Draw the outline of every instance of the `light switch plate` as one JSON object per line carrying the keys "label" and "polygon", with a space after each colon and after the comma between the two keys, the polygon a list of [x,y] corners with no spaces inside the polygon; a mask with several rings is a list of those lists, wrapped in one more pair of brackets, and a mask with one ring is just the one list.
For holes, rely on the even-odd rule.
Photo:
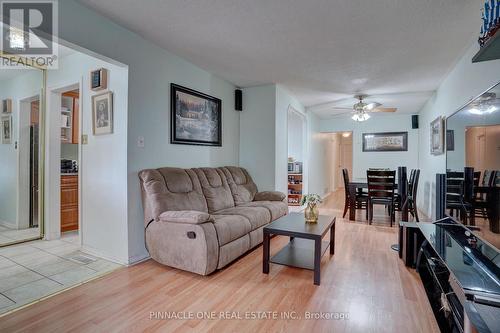
{"label": "light switch plate", "polygon": [[143,136],[139,136],[137,140],[137,147],[142,148],[144,148],[145,144],[145,141]]}
{"label": "light switch plate", "polygon": [[82,136],[82,140],[81,140],[84,145],[88,144],[88,135],[84,134]]}

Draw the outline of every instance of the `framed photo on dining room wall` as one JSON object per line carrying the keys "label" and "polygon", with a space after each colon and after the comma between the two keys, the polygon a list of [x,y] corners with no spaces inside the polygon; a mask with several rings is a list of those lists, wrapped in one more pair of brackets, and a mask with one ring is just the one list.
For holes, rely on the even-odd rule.
{"label": "framed photo on dining room wall", "polygon": [[222,101],[218,98],[181,86],[171,83],[171,130],[170,143],[175,144],[218,146],[222,146]]}
{"label": "framed photo on dining room wall", "polygon": [[0,117],[0,125],[1,143],[4,144],[9,144],[11,143],[12,133],[12,116],[10,115],[4,116],[6,115]]}
{"label": "framed photo on dining room wall", "polygon": [[444,153],[444,117],[440,116],[430,123],[430,151],[432,155],[439,155]]}
{"label": "framed photo on dining room wall", "polygon": [[96,135],[110,134],[113,133],[113,93],[110,91],[104,93],[92,96],[92,110],[93,130],[93,134]]}
{"label": "framed photo on dining room wall", "polygon": [[362,133],[362,152],[375,152],[408,151],[408,132],[382,132],[380,133]]}

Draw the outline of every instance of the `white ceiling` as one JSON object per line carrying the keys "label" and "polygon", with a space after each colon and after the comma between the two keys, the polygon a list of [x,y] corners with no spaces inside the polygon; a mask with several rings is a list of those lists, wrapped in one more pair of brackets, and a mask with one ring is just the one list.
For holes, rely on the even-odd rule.
{"label": "white ceiling", "polygon": [[[156,44],[241,87],[270,83],[281,83],[306,106],[328,103],[360,93],[374,95],[372,99],[383,103],[387,107],[397,107],[399,113],[416,113],[479,33],[481,0],[274,0],[221,0],[201,1],[191,0],[147,1],[125,0],[79,0],[83,3]],[[331,111],[315,111],[323,117],[331,117]]]}

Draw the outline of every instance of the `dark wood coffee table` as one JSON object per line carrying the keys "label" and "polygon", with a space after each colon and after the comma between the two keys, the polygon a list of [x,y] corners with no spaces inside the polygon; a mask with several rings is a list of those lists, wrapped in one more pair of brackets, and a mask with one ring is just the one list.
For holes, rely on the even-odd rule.
{"label": "dark wood coffee table", "polygon": [[[272,263],[302,268],[314,271],[314,285],[320,285],[320,263],[322,255],[326,252],[327,248],[330,247],[330,254],[334,255],[335,225],[336,218],[332,216],[320,215],[317,223],[306,223],[303,213],[293,213],[284,216],[264,227],[263,232],[264,237],[263,244],[263,273],[269,274],[269,263]],[[272,235],[281,235],[290,237],[290,242],[270,259],[270,239]],[[330,231],[330,241],[321,241],[328,231]]]}

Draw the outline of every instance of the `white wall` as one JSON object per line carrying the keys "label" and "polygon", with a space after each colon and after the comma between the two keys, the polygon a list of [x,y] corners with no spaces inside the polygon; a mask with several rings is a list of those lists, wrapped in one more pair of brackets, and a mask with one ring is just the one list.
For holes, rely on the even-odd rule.
{"label": "white wall", "polygon": [[[400,166],[406,166],[409,170],[418,166],[418,157],[419,145],[418,138],[419,129],[411,129],[411,115],[402,115],[392,114],[382,115],[374,114],[369,120],[362,122],[356,122],[351,119],[349,115],[320,121],[320,132],[330,132],[353,131],[353,173],[352,178],[366,178],[366,170],[369,168],[389,168],[395,170]],[[408,132],[408,151],[404,152],[362,152],[362,133],[375,133],[377,132]]]}
{"label": "white wall", "polygon": [[[500,81],[500,60],[489,61],[474,64],[470,61],[479,48],[475,42],[467,51],[450,73],[443,81],[436,92],[419,113],[420,117],[419,122],[420,126],[419,135],[419,168],[421,169],[418,198],[418,207],[429,216],[435,216],[435,177],[436,173],[444,173],[446,170],[446,154],[435,156],[430,154],[430,124],[437,116],[449,116],[467,103],[472,99]],[[455,141],[455,149],[464,149],[464,147],[458,146]]]}
{"label": "white wall", "polygon": [[327,194],[329,190],[330,177],[329,172],[328,150],[330,146],[329,141],[329,134],[321,133],[321,123],[324,121],[311,112],[307,112],[308,128],[308,134],[309,140],[308,149],[309,153],[308,155],[309,165],[308,176],[309,180],[308,187],[308,193],[323,196]]}
{"label": "white wall", "polygon": [[[237,165],[239,161],[239,136],[240,113],[234,110],[234,86],[212,74],[170,53],[94,12],[73,0],[59,1],[59,37],[72,43],[119,61],[129,66],[128,108],[127,178],[121,181],[127,182],[128,220],[128,253],[129,263],[148,257],[144,244],[144,222],[139,183],[137,174],[141,169],[154,167],[169,166],[185,167],[206,166]],[[176,83],[217,97],[222,99],[223,127],[223,147],[211,147],[176,145],[169,144],[170,83]],[[145,148],[137,148],[137,139],[141,135],[145,140]],[[105,170],[113,171],[113,166],[108,166]]]}
{"label": "white wall", "polygon": [[240,116],[240,147],[239,162],[240,166],[246,168],[258,186],[259,191],[274,190],[275,186],[275,119],[276,85],[266,85],[243,89],[243,110]]}
{"label": "white wall", "polygon": [[[283,87],[277,84],[276,89],[275,122],[275,189],[284,193],[288,193],[288,170],[287,166],[288,156],[288,110],[291,107],[300,113],[305,115],[305,109],[303,105]],[[303,190],[305,194],[308,186],[308,179],[307,178],[303,180]],[[306,173],[308,169],[307,160],[303,165],[303,173]]]}
{"label": "white wall", "polygon": [[294,112],[289,112],[288,115],[288,157],[292,157],[295,161],[304,162],[303,149],[303,119],[298,115]]}
{"label": "white wall", "polygon": [[[60,59],[58,70],[49,70],[47,76],[47,90],[48,94],[47,107],[47,148],[48,164],[46,170],[46,234],[48,238],[58,238],[60,231],[60,187],[59,189],[61,148],[60,137],[60,98],[58,94],[53,94],[53,90],[59,90],[65,86],[82,83],[79,100],[81,119],[80,126],[82,134],[88,135],[88,144],[81,145],[81,157],[79,168],[81,195],[81,216],[80,223],[83,248],[98,255],[123,263],[128,263],[127,202],[127,170],[121,166],[127,165],[128,79],[128,68],[115,65],[81,53],[77,53]],[[113,134],[94,136],[92,132],[92,112],[91,97],[103,92],[91,92],[89,71],[101,67],[108,69],[108,89],[113,92]]]}
{"label": "white wall", "polygon": [[[260,191],[271,190],[277,190],[287,193],[288,126],[288,111],[290,107],[303,114],[305,108],[283,87],[274,84],[247,88],[243,88],[243,111],[240,117],[240,166],[245,167],[253,177]],[[304,180],[305,184],[307,187],[307,180]]]}

